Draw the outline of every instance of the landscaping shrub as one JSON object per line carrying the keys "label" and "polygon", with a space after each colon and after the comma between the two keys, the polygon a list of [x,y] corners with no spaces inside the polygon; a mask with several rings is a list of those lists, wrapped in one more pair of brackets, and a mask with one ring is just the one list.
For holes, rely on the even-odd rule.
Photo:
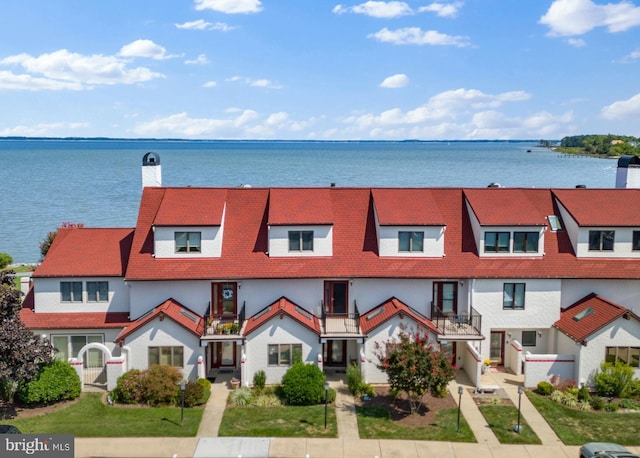
{"label": "landscaping shrub", "polygon": [[264,390],[266,383],[267,376],[264,370],[259,370],[254,374],[253,379],[253,385],[255,390],[259,392],[261,392]]}
{"label": "landscaping shrub", "polygon": [[604,410],[608,412],[614,412],[618,411],[619,407],[619,403],[614,401],[605,404],[605,408]]}
{"label": "landscaping shrub", "polygon": [[550,382],[542,381],[537,384],[536,392],[541,395],[546,396],[550,395],[553,393],[554,389]]}
{"label": "landscaping shrub", "polygon": [[230,397],[231,401],[234,405],[242,407],[251,404],[252,394],[249,388],[245,387],[241,387],[231,392]]}
{"label": "landscaping shrub", "polygon": [[607,404],[606,400],[599,396],[592,396],[590,402],[590,403],[594,410],[603,410]]}
{"label": "landscaping shrub", "polygon": [[197,405],[201,405],[206,404],[211,394],[211,383],[208,379],[204,378],[200,378],[195,381],[203,388],[203,393],[201,398],[197,404]]}
{"label": "landscaping shrub", "polygon": [[610,363],[605,362],[600,365],[600,370],[595,374],[594,379],[596,393],[600,396],[609,397],[625,397],[626,393],[630,388],[634,373],[633,368],[620,362]]}
{"label": "landscaping shrub", "polygon": [[591,396],[590,395],[589,390],[585,387],[587,386],[583,386],[578,390],[577,397],[579,401],[589,401]]}
{"label": "landscaping shrub", "polygon": [[640,399],[640,379],[634,379],[630,382],[627,394],[629,398],[634,399]]}
{"label": "landscaping shrub", "polygon": [[347,369],[346,375],[347,383],[349,390],[353,396],[361,396],[365,395],[372,396],[375,394],[375,390],[372,385],[364,382],[360,368],[355,364],[351,364]]}
{"label": "landscaping shrub", "polygon": [[28,382],[19,384],[17,395],[19,400],[27,404],[50,403],[77,398],[81,392],[81,382],[76,372],[68,362],[60,361],[56,360],[42,367],[36,378]]}
{"label": "landscaping shrub", "polygon": [[148,404],[154,406],[162,404],[169,404],[173,402],[176,396],[176,392],[179,391],[179,383],[182,379],[182,375],[176,367],[165,365],[152,365],[144,372],[142,377],[143,391],[143,398]]}
{"label": "landscaping shrub", "polygon": [[[199,405],[202,398],[204,389],[200,384],[195,381],[190,381],[185,385],[184,402],[184,407],[194,407],[195,405]],[[181,400],[181,394],[179,393],[176,399],[176,404],[180,406]]]}
{"label": "landscaping shrub", "polygon": [[139,403],[143,401],[142,372],[136,368],[128,371],[118,378],[116,387],[113,391],[112,394],[114,401],[127,404]]}
{"label": "landscaping shrub", "polygon": [[2,252],[0,252],[0,269],[3,269],[13,263],[13,259],[9,254]]}
{"label": "landscaping shrub", "polygon": [[631,399],[626,398],[621,400],[620,399],[619,407],[624,409],[631,410],[636,410],[640,409],[640,404]]}
{"label": "landscaping shrub", "polygon": [[318,367],[314,365],[299,362],[292,365],[287,371],[282,379],[282,394],[286,403],[292,405],[312,405],[324,403],[325,392],[324,386],[326,379],[324,374]]}

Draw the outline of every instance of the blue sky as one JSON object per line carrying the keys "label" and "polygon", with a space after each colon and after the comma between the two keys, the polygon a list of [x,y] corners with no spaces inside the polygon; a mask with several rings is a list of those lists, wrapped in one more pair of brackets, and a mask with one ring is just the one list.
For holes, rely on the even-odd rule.
{"label": "blue sky", "polygon": [[134,0],[87,1],[75,0],[11,0],[3,3],[0,24],[0,136],[99,136],[125,138],[379,140],[412,139],[555,139],[578,134],[614,134],[640,136],[640,3],[628,1],[570,0],[363,1],[289,0]]}

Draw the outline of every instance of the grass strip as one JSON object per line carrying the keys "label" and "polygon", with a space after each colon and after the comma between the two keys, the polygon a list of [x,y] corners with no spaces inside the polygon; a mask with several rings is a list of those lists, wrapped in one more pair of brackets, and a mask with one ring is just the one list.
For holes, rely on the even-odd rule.
{"label": "grass strip", "polygon": [[520,418],[520,431],[519,433],[514,430],[518,419],[518,410],[515,406],[509,405],[483,405],[478,407],[490,427],[498,439],[501,444],[541,444],[541,441],[523,417]]}

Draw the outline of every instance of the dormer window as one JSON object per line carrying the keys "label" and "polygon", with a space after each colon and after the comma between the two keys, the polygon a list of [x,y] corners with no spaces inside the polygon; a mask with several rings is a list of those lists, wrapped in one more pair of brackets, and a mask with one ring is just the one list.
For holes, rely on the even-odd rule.
{"label": "dormer window", "polygon": [[489,253],[508,252],[510,251],[509,247],[510,243],[510,232],[485,232],[485,236],[484,251]]}
{"label": "dormer window", "polygon": [[175,253],[201,253],[201,232],[175,232]]}
{"label": "dormer window", "polygon": [[589,251],[613,251],[614,247],[615,231],[611,230],[589,230]]}
{"label": "dormer window", "polygon": [[313,251],[314,231],[288,231],[289,247],[289,251]]}
{"label": "dormer window", "polygon": [[400,252],[423,252],[424,240],[424,231],[398,231],[399,249]]}
{"label": "dormer window", "polygon": [[632,236],[632,250],[635,251],[640,251],[640,231],[634,230]]}
{"label": "dormer window", "polygon": [[514,242],[513,251],[518,253],[533,252],[538,253],[539,232],[514,232],[513,236],[514,238]]}

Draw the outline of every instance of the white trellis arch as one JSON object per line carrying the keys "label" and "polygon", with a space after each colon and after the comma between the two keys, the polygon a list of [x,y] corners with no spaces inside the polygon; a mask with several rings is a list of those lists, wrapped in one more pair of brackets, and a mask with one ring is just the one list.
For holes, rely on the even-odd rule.
{"label": "white trellis arch", "polygon": [[106,373],[107,385],[107,390],[111,391],[116,387],[117,379],[125,372],[125,356],[114,357],[109,349],[102,343],[93,342],[86,345],[78,352],[78,357],[70,359],[70,364],[76,371],[82,383],[82,389],[84,390],[85,386],[84,381],[84,357],[87,351],[93,349],[101,351],[103,355]]}

